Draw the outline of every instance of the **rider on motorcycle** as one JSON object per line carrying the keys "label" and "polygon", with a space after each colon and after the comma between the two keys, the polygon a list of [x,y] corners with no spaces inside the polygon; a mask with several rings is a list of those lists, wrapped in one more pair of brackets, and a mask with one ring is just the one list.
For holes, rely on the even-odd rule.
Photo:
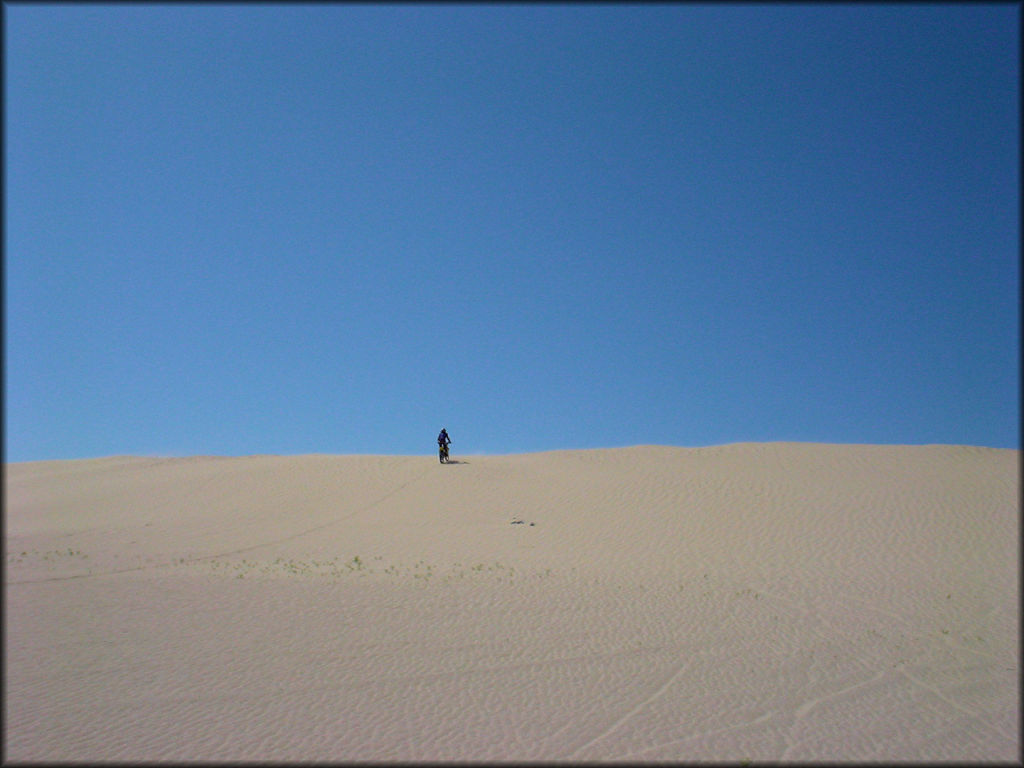
{"label": "rider on motorcycle", "polygon": [[446,461],[448,452],[447,446],[451,442],[449,437],[445,428],[442,428],[438,436],[437,440],[439,447],[439,454],[442,461]]}

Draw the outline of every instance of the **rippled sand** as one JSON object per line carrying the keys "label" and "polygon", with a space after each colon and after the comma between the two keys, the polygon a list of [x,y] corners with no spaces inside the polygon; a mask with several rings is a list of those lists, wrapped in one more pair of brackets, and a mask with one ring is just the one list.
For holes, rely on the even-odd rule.
{"label": "rippled sand", "polygon": [[1019,760],[1019,452],[954,446],[853,446],[777,443],[692,449],[653,447],[459,458],[444,467],[432,457],[330,456],[152,459],[130,457],[5,465],[5,748],[9,760],[496,760],[627,761]]}

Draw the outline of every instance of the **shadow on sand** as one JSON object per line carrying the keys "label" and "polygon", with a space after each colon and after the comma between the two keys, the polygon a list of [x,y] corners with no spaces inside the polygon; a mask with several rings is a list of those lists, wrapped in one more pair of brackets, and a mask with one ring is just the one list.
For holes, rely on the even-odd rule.
{"label": "shadow on sand", "polygon": [[445,463],[450,465],[461,464],[468,464],[471,462],[458,460],[450,459]]}

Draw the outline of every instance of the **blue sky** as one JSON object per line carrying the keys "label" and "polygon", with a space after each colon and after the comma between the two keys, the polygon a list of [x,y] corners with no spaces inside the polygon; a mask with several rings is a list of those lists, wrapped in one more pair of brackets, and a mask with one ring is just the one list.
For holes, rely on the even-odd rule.
{"label": "blue sky", "polygon": [[140,454],[432,453],[442,424],[451,432],[453,455],[650,444],[691,446],[756,441],[1020,446],[1019,5],[360,5],[5,5],[5,460],[16,461]]}

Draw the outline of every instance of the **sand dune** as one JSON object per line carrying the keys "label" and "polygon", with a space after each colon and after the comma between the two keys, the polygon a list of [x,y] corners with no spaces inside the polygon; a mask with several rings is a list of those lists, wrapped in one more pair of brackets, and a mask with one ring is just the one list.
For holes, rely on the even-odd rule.
{"label": "sand dune", "polygon": [[429,456],[279,456],[103,459],[5,465],[6,757],[11,760],[490,760],[627,761],[1019,760],[1019,451],[954,446],[874,446],[772,443],[692,449],[657,446],[460,458],[445,467]]}

